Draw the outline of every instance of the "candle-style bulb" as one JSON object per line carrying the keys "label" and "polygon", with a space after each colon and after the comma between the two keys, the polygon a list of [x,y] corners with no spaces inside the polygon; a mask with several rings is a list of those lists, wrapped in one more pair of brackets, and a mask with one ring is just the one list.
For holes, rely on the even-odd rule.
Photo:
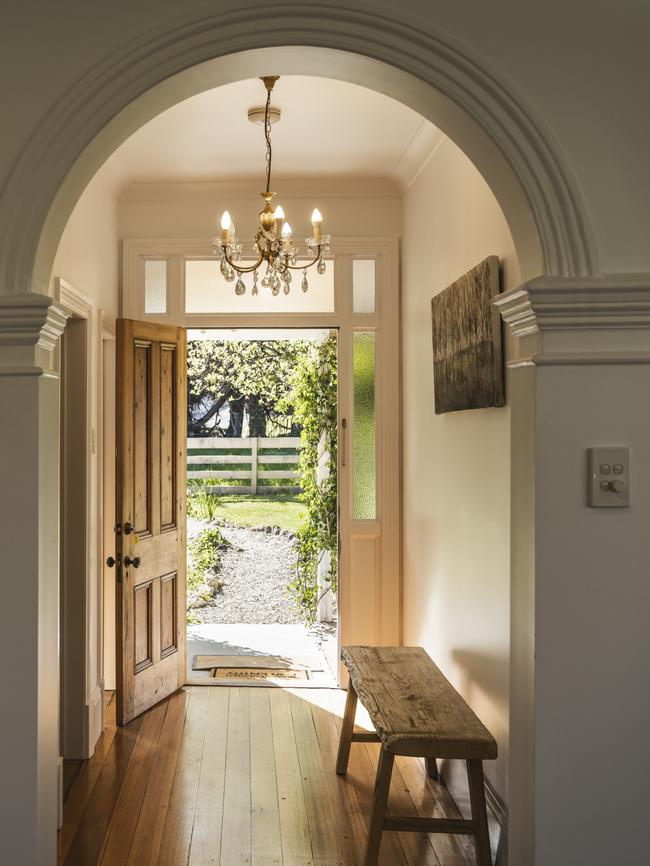
{"label": "candle-style bulb", "polygon": [[279,205],[275,208],[274,213],[274,219],[277,221],[284,221],[285,217],[285,215],[282,206]]}
{"label": "candle-style bulb", "polygon": [[230,215],[228,211],[224,211],[224,212],[221,218],[222,240],[222,243],[224,246],[228,244],[230,240],[230,233],[232,225],[232,221]]}
{"label": "candle-style bulb", "polygon": [[291,252],[291,240],[292,230],[290,225],[288,222],[284,222],[282,227],[282,231],[281,233],[283,242],[282,246],[285,253],[288,254]]}
{"label": "candle-style bulb", "polygon": [[313,228],[315,241],[320,245],[321,239],[321,234],[322,216],[319,210],[315,208],[312,213],[311,220]]}

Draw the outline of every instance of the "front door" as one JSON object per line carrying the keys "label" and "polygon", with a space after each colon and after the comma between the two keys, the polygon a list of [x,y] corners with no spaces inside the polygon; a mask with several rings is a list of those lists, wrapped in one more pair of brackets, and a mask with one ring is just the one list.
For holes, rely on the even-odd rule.
{"label": "front door", "polygon": [[117,667],[117,723],[125,724],[185,684],[186,667],[185,611],[186,579],[185,575],[186,409],[186,337],[184,328],[120,319],[117,330],[116,425],[116,556],[118,571],[116,615]]}

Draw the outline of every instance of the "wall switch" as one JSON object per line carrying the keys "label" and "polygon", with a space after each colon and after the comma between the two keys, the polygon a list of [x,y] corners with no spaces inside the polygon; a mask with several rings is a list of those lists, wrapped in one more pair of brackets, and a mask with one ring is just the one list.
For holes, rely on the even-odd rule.
{"label": "wall switch", "polygon": [[590,448],[588,452],[589,456],[589,498],[588,503],[590,507],[629,507],[630,501],[630,449],[621,447],[615,448]]}

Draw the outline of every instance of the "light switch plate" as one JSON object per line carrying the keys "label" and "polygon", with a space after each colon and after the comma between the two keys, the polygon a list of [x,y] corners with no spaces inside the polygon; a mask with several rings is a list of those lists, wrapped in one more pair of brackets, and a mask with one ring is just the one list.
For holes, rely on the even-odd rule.
{"label": "light switch plate", "polygon": [[616,508],[630,507],[630,449],[622,447],[614,448],[590,448],[588,452],[589,456],[589,507]]}

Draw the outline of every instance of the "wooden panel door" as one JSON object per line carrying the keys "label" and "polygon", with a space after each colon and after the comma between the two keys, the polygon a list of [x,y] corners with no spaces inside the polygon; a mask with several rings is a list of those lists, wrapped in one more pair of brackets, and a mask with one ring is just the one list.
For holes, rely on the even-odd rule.
{"label": "wooden panel door", "polygon": [[117,661],[117,723],[125,724],[182,686],[186,677],[186,640],[185,617],[186,593],[185,559],[186,425],[186,333],[182,328],[123,319],[118,321],[117,338],[116,419],[116,539],[118,571],[116,617]]}

